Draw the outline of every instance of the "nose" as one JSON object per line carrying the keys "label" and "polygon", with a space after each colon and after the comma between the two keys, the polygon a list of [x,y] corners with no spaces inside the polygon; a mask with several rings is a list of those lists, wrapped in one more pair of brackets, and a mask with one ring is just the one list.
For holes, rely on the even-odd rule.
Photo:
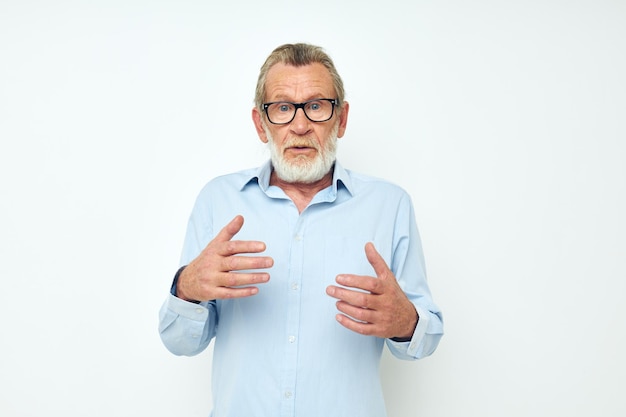
{"label": "nose", "polygon": [[304,108],[298,108],[293,119],[290,124],[290,128],[295,134],[302,135],[310,132],[312,122],[308,119],[304,112]]}

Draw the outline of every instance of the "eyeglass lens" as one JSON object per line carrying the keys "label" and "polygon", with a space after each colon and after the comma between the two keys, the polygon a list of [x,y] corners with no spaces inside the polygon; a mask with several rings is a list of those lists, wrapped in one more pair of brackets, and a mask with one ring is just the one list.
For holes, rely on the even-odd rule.
{"label": "eyeglass lens", "polygon": [[321,99],[317,100],[313,100],[298,104],[289,102],[277,102],[269,104],[266,109],[268,117],[272,123],[288,123],[293,119],[298,108],[302,108],[304,110],[305,114],[311,121],[320,122],[328,120],[332,117],[333,109],[333,104],[331,100]]}

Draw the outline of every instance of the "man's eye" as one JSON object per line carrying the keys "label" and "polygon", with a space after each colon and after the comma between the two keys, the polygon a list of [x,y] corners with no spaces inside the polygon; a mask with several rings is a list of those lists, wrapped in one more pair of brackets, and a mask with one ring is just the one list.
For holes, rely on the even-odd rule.
{"label": "man's eye", "polygon": [[312,110],[316,111],[320,109],[321,107],[320,103],[311,103],[309,108]]}
{"label": "man's eye", "polygon": [[291,106],[287,104],[283,104],[278,106],[278,110],[281,112],[287,112],[291,110]]}

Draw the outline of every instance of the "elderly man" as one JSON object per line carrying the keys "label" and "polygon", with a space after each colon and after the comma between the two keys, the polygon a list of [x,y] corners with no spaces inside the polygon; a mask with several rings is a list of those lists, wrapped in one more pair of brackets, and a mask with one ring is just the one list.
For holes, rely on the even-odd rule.
{"label": "elderly man", "polygon": [[344,99],[343,83],[330,57],[320,48],[309,44],[287,44],[274,50],[260,70],[252,118],[261,141],[268,144],[272,159],[261,167],[215,178],[200,191],[189,221],[180,267],[160,314],[160,333],[164,345],[176,355],[194,355],[204,350],[215,337],[212,380],[214,417],[291,416],[305,417],[336,416],[380,417],[386,415],[379,378],[379,361],[385,344],[397,358],[412,360],[428,356],[435,350],[443,333],[442,314],[432,299],[426,280],[421,244],[409,195],[396,185],[347,170],[336,160],[337,140],[345,134],[350,106]]}

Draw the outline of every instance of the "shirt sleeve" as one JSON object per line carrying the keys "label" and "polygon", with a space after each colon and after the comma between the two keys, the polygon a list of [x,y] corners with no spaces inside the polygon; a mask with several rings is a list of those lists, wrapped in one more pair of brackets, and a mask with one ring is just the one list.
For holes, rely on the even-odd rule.
{"label": "shirt sleeve", "polygon": [[[193,356],[203,351],[209,344],[211,339],[215,336],[218,322],[218,315],[215,301],[196,303],[183,300],[175,296],[175,283],[174,283],[159,312],[159,331],[162,342],[171,353],[178,355]],[[198,197],[188,223],[180,265],[186,265],[197,256],[212,237],[212,230],[207,199],[202,197],[202,193]]]}
{"label": "shirt sleeve", "polygon": [[213,301],[197,304],[180,299],[169,293],[159,312],[159,331],[162,342],[171,353],[178,355],[193,356],[203,351],[209,344],[216,332],[217,320],[216,305]]}
{"label": "shirt sleeve", "polygon": [[392,354],[398,358],[408,360],[420,359],[431,355],[435,350],[443,334],[443,317],[441,311],[433,301],[427,281],[421,240],[415,219],[414,209],[409,197],[405,195],[397,214],[396,221],[394,252],[391,268],[404,292],[415,307],[419,317],[417,325],[410,341],[395,341],[391,339],[386,339],[386,343]]}

